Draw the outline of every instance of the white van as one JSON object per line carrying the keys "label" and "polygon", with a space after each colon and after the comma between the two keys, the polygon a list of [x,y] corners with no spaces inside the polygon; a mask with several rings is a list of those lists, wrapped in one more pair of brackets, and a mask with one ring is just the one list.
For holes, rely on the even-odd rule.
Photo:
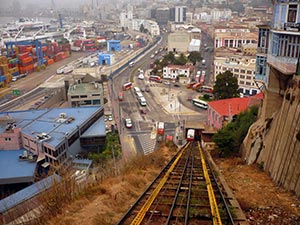
{"label": "white van", "polygon": [[146,99],[143,97],[142,97],[138,99],[140,105],[143,106],[147,106]]}
{"label": "white van", "polygon": [[140,88],[138,87],[133,87],[134,92],[136,95],[137,92],[141,92]]}
{"label": "white van", "polygon": [[138,92],[136,93],[137,99],[143,98],[144,97],[142,93],[140,92]]}

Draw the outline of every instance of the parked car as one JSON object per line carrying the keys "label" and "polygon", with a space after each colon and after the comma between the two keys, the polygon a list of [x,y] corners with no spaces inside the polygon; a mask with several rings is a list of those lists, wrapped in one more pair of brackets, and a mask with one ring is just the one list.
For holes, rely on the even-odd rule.
{"label": "parked car", "polygon": [[140,108],[141,115],[142,114],[146,114],[147,112],[148,111],[144,108]]}
{"label": "parked car", "polygon": [[142,73],[138,75],[138,79],[144,80],[143,79],[145,78],[143,74]]}
{"label": "parked car", "polygon": [[180,87],[180,84],[176,83],[175,82],[174,87]]}
{"label": "parked car", "polygon": [[132,122],[130,118],[126,118],[128,119],[125,119],[125,127],[128,128],[132,128]]}
{"label": "parked car", "polygon": [[147,83],[147,85],[145,85],[145,90],[146,92],[150,92],[150,87]]}
{"label": "parked car", "polygon": [[112,115],[109,115],[108,118],[109,121],[112,121],[113,119]]}

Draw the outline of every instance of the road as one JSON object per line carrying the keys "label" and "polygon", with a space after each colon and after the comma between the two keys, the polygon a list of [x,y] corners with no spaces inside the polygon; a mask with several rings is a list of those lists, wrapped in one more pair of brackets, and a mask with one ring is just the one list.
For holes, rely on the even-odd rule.
{"label": "road", "polygon": [[[132,153],[132,149],[128,148],[134,148],[139,154],[147,154],[153,151],[156,147],[156,126],[157,122],[165,122],[165,134],[168,135],[176,136],[175,132],[176,128],[179,124],[184,124],[184,121],[192,121],[195,123],[199,123],[204,121],[206,117],[206,111],[193,106],[192,103],[187,101],[188,98],[200,94],[185,87],[186,86],[176,87],[172,84],[168,86],[163,83],[150,82],[149,80],[150,62],[160,58],[165,52],[162,51],[155,55],[155,58],[151,58],[150,56],[161,47],[166,45],[166,40],[164,37],[159,44],[136,63],[134,67],[125,69],[123,72],[114,78],[112,87],[113,91],[112,98],[112,107],[114,112],[114,116],[119,128],[120,137],[124,139],[123,143],[125,142],[129,142],[130,146],[123,148],[123,157],[126,157]],[[132,81],[133,85],[143,89],[147,83],[150,87],[150,91],[148,92],[144,91],[143,94],[147,102],[146,110],[147,114],[142,114],[140,111],[141,106],[139,104],[133,90],[124,91],[124,100],[120,102],[117,97],[117,95],[122,89],[122,84],[129,82],[127,81]],[[130,129],[125,128],[124,118],[131,118],[133,122],[133,127]],[[138,69],[142,69],[144,71],[145,79],[138,79]],[[192,108],[194,113],[186,113],[186,108]]]}

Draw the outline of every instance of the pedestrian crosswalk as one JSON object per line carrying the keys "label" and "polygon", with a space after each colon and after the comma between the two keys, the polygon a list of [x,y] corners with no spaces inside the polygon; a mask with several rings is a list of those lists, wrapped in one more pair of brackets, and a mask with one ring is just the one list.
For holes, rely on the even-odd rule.
{"label": "pedestrian crosswalk", "polygon": [[144,155],[146,155],[152,153],[155,149],[156,139],[151,139],[149,134],[141,134],[137,136],[139,137],[138,138],[140,143],[141,144]]}

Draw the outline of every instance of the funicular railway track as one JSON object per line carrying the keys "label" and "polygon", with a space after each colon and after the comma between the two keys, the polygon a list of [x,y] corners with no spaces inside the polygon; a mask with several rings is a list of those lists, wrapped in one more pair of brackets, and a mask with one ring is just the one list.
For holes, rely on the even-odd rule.
{"label": "funicular railway track", "polygon": [[142,195],[132,206],[118,223],[119,225],[136,224],[153,224],[157,225],[166,224],[191,224],[195,225],[202,224],[235,224],[230,214],[229,208],[217,182],[215,175],[207,162],[204,154],[199,143],[193,142],[189,142],[183,147],[182,147],[169,163],[161,172]]}

